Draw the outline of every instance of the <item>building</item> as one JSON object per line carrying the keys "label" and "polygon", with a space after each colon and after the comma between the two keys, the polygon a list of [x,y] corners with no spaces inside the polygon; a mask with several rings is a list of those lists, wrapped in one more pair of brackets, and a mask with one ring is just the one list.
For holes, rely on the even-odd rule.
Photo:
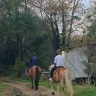
{"label": "building", "polygon": [[69,68],[70,69],[72,74],[72,78],[73,80],[83,78],[89,77],[88,76],[84,71],[85,65],[84,67],[84,62],[88,62],[88,59],[83,52],[82,48],[74,48],[72,49],[68,49],[66,53],[66,51],[62,51],[62,56],[64,56],[65,60],[65,67]]}

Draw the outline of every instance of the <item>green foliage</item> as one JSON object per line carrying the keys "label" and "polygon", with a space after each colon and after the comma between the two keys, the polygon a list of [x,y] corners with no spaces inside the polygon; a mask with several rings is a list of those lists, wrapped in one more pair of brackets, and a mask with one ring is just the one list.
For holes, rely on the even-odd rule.
{"label": "green foliage", "polygon": [[0,73],[1,76],[3,72],[3,75],[5,73],[3,64],[1,62],[0,67],[0,71],[1,75]]}
{"label": "green foliage", "polygon": [[96,19],[88,29],[89,30],[88,37],[91,41],[96,39]]}
{"label": "green foliage", "polygon": [[85,18],[89,18],[89,19],[93,16],[89,15]]}
{"label": "green foliage", "polygon": [[17,58],[14,66],[14,72],[16,76],[21,77],[21,75],[25,72],[26,64],[24,61],[19,61]]}
{"label": "green foliage", "polygon": [[[95,55],[96,47],[95,45],[96,41],[96,21],[95,19],[92,23],[92,24],[88,29],[89,33],[87,35],[87,41],[89,45],[88,44],[86,53],[88,57],[89,63],[87,64],[86,62],[85,65],[87,68],[85,71],[87,71],[88,74],[88,72],[92,74],[91,75],[96,77],[96,63],[95,65],[96,59],[96,53]],[[91,63],[90,64],[90,62],[91,62]]]}
{"label": "green foliage", "polygon": [[[23,3],[25,1],[23,0],[0,0],[3,2],[0,2],[0,11],[2,12],[3,9],[4,13],[5,14],[0,14],[0,50],[0,62],[7,68],[3,70],[2,66],[0,63],[0,69],[1,67],[2,69],[0,71],[2,74],[6,71],[7,73],[7,69],[10,70],[11,70],[12,67],[14,67],[15,73],[16,75],[20,76],[24,69],[22,68],[24,68],[23,63],[26,62],[24,57],[27,56],[28,58],[29,59],[32,55],[33,51],[36,51],[40,60],[40,65],[41,67],[45,67],[53,61],[53,54],[52,43],[49,36],[48,32],[50,29],[49,24],[47,20],[43,20],[30,11],[29,7]],[[16,59],[14,58],[18,58],[18,57],[23,61],[19,61]],[[47,26],[47,28],[46,29],[45,25],[42,23],[45,22]],[[30,61],[28,60],[27,60],[28,63]]]}
{"label": "green foliage", "polygon": [[[85,62],[82,62],[84,65],[85,66],[84,71],[88,76],[90,75],[96,77],[96,67],[94,63],[88,63],[84,61]],[[93,70],[94,70],[94,71],[93,72]]]}
{"label": "green foliage", "polygon": [[83,40],[80,40],[80,43],[83,43]]}
{"label": "green foliage", "polygon": [[34,47],[33,51],[34,50],[36,53],[38,51],[40,46],[42,43],[43,41],[44,43],[44,41],[47,37],[48,36],[46,32],[43,31],[40,35],[38,35],[32,43],[32,44]]}
{"label": "green foliage", "polygon": [[81,63],[84,64],[85,68],[84,71],[88,76],[90,74],[91,70],[91,64],[84,61],[84,62]]}
{"label": "green foliage", "polygon": [[73,16],[73,19],[80,20],[81,18],[77,16]]}
{"label": "green foliage", "polygon": [[96,11],[94,11],[93,13],[95,16],[96,12]]}
{"label": "green foliage", "polygon": [[68,49],[64,50],[68,53],[70,52],[70,49]]}
{"label": "green foliage", "polygon": [[37,36],[33,43],[33,45],[37,45],[37,46],[41,44],[46,38],[47,37],[47,33],[46,32],[42,32],[41,34]]}

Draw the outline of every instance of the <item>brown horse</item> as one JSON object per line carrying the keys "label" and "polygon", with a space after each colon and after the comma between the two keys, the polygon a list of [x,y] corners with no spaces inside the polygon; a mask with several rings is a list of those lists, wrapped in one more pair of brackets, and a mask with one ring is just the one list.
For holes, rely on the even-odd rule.
{"label": "brown horse", "polygon": [[[59,84],[61,86],[62,90],[62,95],[64,96],[64,84],[65,82],[68,96],[73,96],[73,91],[72,84],[71,73],[69,69],[68,68],[60,67],[57,69],[56,70],[54,74],[53,73],[52,83],[51,81],[52,95],[54,96],[55,92],[54,94],[53,86],[53,82],[56,82],[58,84],[57,89],[58,94],[59,92]],[[51,70],[54,66],[55,65],[51,65],[50,67],[49,65],[49,70]]]}
{"label": "brown horse", "polygon": [[40,78],[42,72],[40,67],[38,66],[34,66],[30,68],[29,71],[29,76],[31,77],[32,83],[32,89],[33,87],[33,80],[35,83],[35,90],[39,89],[38,88],[38,85]]}

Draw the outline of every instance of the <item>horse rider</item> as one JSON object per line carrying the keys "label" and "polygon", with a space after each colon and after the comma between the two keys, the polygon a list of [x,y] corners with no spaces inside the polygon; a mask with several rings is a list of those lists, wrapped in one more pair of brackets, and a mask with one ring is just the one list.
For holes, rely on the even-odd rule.
{"label": "horse rider", "polygon": [[36,57],[36,52],[34,52],[32,58],[31,57],[29,68],[31,68],[33,66],[38,66],[39,64],[39,60],[37,56]]}
{"label": "horse rider", "polygon": [[60,50],[57,50],[56,52],[57,56],[55,56],[54,61],[54,65],[55,65],[51,70],[50,75],[50,79],[48,80],[52,81],[53,73],[58,67],[64,67],[64,57],[61,55]]}
{"label": "horse rider", "polygon": [[[36,52],[34,52],[33,55],[30,60],[30,64],[28,70],[28,72],[30,68],[34,66],[39,66],[39,60],[37,56],[36,57]],[[28,74],[27,72],[27,76],[30,76]]]}

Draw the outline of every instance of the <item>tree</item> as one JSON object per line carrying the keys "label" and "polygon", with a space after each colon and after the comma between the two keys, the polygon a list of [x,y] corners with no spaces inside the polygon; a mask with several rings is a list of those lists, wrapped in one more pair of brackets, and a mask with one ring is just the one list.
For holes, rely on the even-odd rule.
{"label": "tree", "polygon": [[[24,69],[26,65],[26,63],[29,63],[29,60],[32,55],[32,54],[35,50],[40,59],[41,57],[41,66],[45,67],[53,61],[49,59],[54,56],[53,55],[53,54],[50,41],[48,33],[48,31],[50,31],[49,25],[47,23],[47,28],[43,25],[43,21],[40,17],[36,16],[35,12],[32,12],[31,14],[31,10],[29,7],[27,3],[27,0],[2,0],[4,1],[0,1],[1,6],[2,5],[0,9],[2,12],[2,14],[0,14],[0,68],[2,68],[2,72],[8,70],[6,71],[12,70],[10,69],[14,67],[12,66],[16,66],[16,68],[21,66],[24,64],[24,68],[23,66]],[[18,61],[20,65],[19,66],[16,62],[16,60]],[[44,22],[48,21],[45,18]],[[43,54],[39,53],[42,52],[43,49]],[[51,54],[51,56],[48,56],[48,54]],[[48,52],[47,55],[45,55],[46,53],[47,52]],[[42,58],[46,58],[44,59],[42,61]],[[48,42],[49,46],[47,44]],[[45,54],[44,51],[45,51],[46,51]],[[46,29],[48,28],[49,30]],[[19,59],[16,59],[17,58]],[[22,63],[23,61],[23,64]]]}
{"label": "tree", "polygon": [[[34,11],[39,10],[36,12],[42,13],[39,16],[43,19],[47,18],[50,22],[50,25],[52,30],[51,41],[52,39],[53,49],[55,50],[61,47],[61,45],[64,47],[69,46],[70,46],[70,39],[71,35],[73,32],[73,26],[74,20],[80,18],[78,17],[80,14],[84,14],[84,10],[82,6],[84,5],[81,4],[81,0],[66,0],[68,1],[62,0],[38,0],[40,1],[36,0],[29,0],[29,3],[31,7],[32,8],[37,9]],[[60,44],[61,40],[60,42],[61,37],[60,39],[60,35],[59,33],[63,33],[61,35],[62,35],[62,43],[60,46]],[[78,18],[75,18],[76,17]]]}
{"label": "tree", "polygon": [[[85,48],[84,53],[87,55],[88,59],[88,63],[85,63],[86,69],[85,70],[89,77],[89,85],[91,81],[91,77],[96,77],[96,53],[95,55],[96,49],[96,26],[95,28],[96,24],[96,20],[95,15],[96,17],[95,9],[92,14],[91,12],[91,14],[86,17],[91,20],[92,23],[90,27],[88,27],[88,31],[86,35],[87,39],[86,37],[86,50]],[[94,83],[95,85],[95,82]]]}

